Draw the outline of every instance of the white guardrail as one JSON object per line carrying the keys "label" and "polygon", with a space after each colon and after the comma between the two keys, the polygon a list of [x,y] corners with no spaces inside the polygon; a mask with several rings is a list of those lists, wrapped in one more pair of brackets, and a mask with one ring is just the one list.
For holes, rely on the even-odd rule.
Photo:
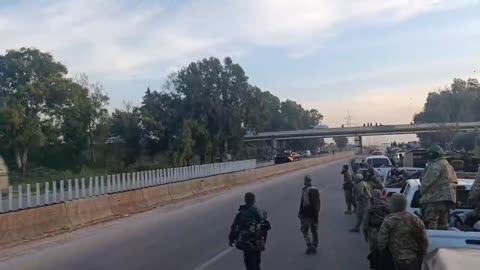
{"label": "white guardrail", "polygon": [[163,169],[98,176],[83,178],[37,183],[33,187],[30,184],[18,185],[15,191],[13,186],[9,186],[7,191],[0,192],[0,213],[2,213],[53,204],[85,198],[138,189],[199,178],[257,168],[256,167],[256,160],[245,160],[201,165]]}

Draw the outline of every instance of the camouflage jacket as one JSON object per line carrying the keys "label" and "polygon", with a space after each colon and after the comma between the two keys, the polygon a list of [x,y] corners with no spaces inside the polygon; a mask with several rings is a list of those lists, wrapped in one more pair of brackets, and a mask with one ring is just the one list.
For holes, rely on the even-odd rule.
{"label": "camouflage jacket", "polygon": [[421,180],[421,191],[420,189],[422,195],[420,200],[421,204],[426,204],[434,202],[438,202],[447,201],[451,202],[456,203],[456,187],[458,182],[456,174],[453,167],[449,164],[447,160],[443,158],[441,158],[434,161],[428,166],[424,175]]}
{"label": "camouflage jacket", "polygon": [[370,200],[371,196],[371,189],[370,185],[366,182],[364,181],[360,181],[354,185],[354,194],[356,201],[367,202]]}
{"label": "camouflage jacket", "polygon": [[414,260],[419,256],[423,256],[427,253],[428,243],[424,224],[420,218],[414,214],[403,211],[390,214],[384,220],[377,238],[377,244],[379,249],[382,250],[388,249],[395,260]]}
{"label": "camouflage jacket", "polygon": [[480,166],[479,168],[476,177],[476,178],[472,186],[469,198],[474,201],[480,202]]}

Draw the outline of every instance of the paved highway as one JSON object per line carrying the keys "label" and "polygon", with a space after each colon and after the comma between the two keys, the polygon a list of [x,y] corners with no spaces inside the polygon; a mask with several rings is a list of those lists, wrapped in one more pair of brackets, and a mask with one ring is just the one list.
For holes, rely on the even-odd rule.
{"label": "paved highway", "polygon": [[[0,269],[12,269],[85,270],[110,269],[114,270],[143,269],[190,270],[244,270],[241,252],[228,247],[227,234],[233,218],[245,192],[252,191],[256,193],[259,207],[267,209],[272,226],[267,245],[267,250],[263,255],[263,269],[288,270],[309,270],[330,269],[353,270],[368,269],[367,256],[367,246],[361,235],[348,232],[354,222],[353,217],[344,215],[344,204],[341,186],[342,179],[340,173],[341,167],[346,161],[327,164],[302,171],[280,176],[266,183],[257,183],[240,187],[218,194],[214,194],[182,202],[177,204],[61,235],[48,238],[35,242],[0,251]],[[322,208],[320,219],[320,244],[318,254],[308,256],[304,254],[305,248],[297,216],[301,189],[303,184],[303,176],[307,173],[312,174],[315,184],[321,191]]]}

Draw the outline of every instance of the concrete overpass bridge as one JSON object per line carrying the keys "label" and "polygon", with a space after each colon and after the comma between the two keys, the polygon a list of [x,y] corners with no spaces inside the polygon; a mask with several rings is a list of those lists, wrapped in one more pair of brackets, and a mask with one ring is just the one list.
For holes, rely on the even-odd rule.
{"label": "concrete overpass bridge", "polygon": [[341,136],[354,137],[356,151],[361,151],[362,147],[362,136],[390,135],[407,134],[429,133],[445,131],[464,131],[473,130],[480,127],[480,122],[460,122],[456,123],[438,123],[416,124],[387,125],[366,127],[323,128],[286,131],[262,132],[255,135],[251,134],[244,136],[244,142],[267,141],[271,141],[272,147],[276,150],[278,141],[298,139],[323,138],[331,138]]}

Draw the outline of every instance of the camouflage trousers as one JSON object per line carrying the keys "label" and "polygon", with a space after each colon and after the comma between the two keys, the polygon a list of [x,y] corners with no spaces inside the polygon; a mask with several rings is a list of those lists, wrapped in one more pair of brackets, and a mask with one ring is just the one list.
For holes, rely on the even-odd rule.
{"label": "camouflage trousers", "polygon": [[[312,218],[304,218],[302,219],[301,220],[301,231],[305,239],[305,241],[308,247],[312,246],[317,247],[318,245],[318,221]],[[308,231],[311,231],[313,239],[310,237],[310,232]]]}
{"label": "camouflage trousers", "polygon": [[377,249],[377,237],[380,230],[380,228],[369,227],[368,230],[368,240],[369,252],[372,253]]}
{"label": "camouflage trousers", "polygon": [[353,206],[355,210],[356,206],[356,203],[354,199],[353,193],[351,189],[347,190],[344,190],[344,194],[345,200],[347,206],[347,210],[350,211],[352,210],[352,206]]}
{"label": "camouflage trousers", "polygon": [[357,203],[356,214],[356,222],[354,228],[358,230],[359,230],[363,220],[363,218],[365,214],[368,207],[368,202],[365,200],[357,200],[356,205]]}
{"label": "camouflage trousers", "polygon": [[454,205],[450,202],[435,202],[433,203],[429,203],[425,205],[425,216],[424,220],[427,229],[436,230],[448,230],[449,224],[450,211]]}

